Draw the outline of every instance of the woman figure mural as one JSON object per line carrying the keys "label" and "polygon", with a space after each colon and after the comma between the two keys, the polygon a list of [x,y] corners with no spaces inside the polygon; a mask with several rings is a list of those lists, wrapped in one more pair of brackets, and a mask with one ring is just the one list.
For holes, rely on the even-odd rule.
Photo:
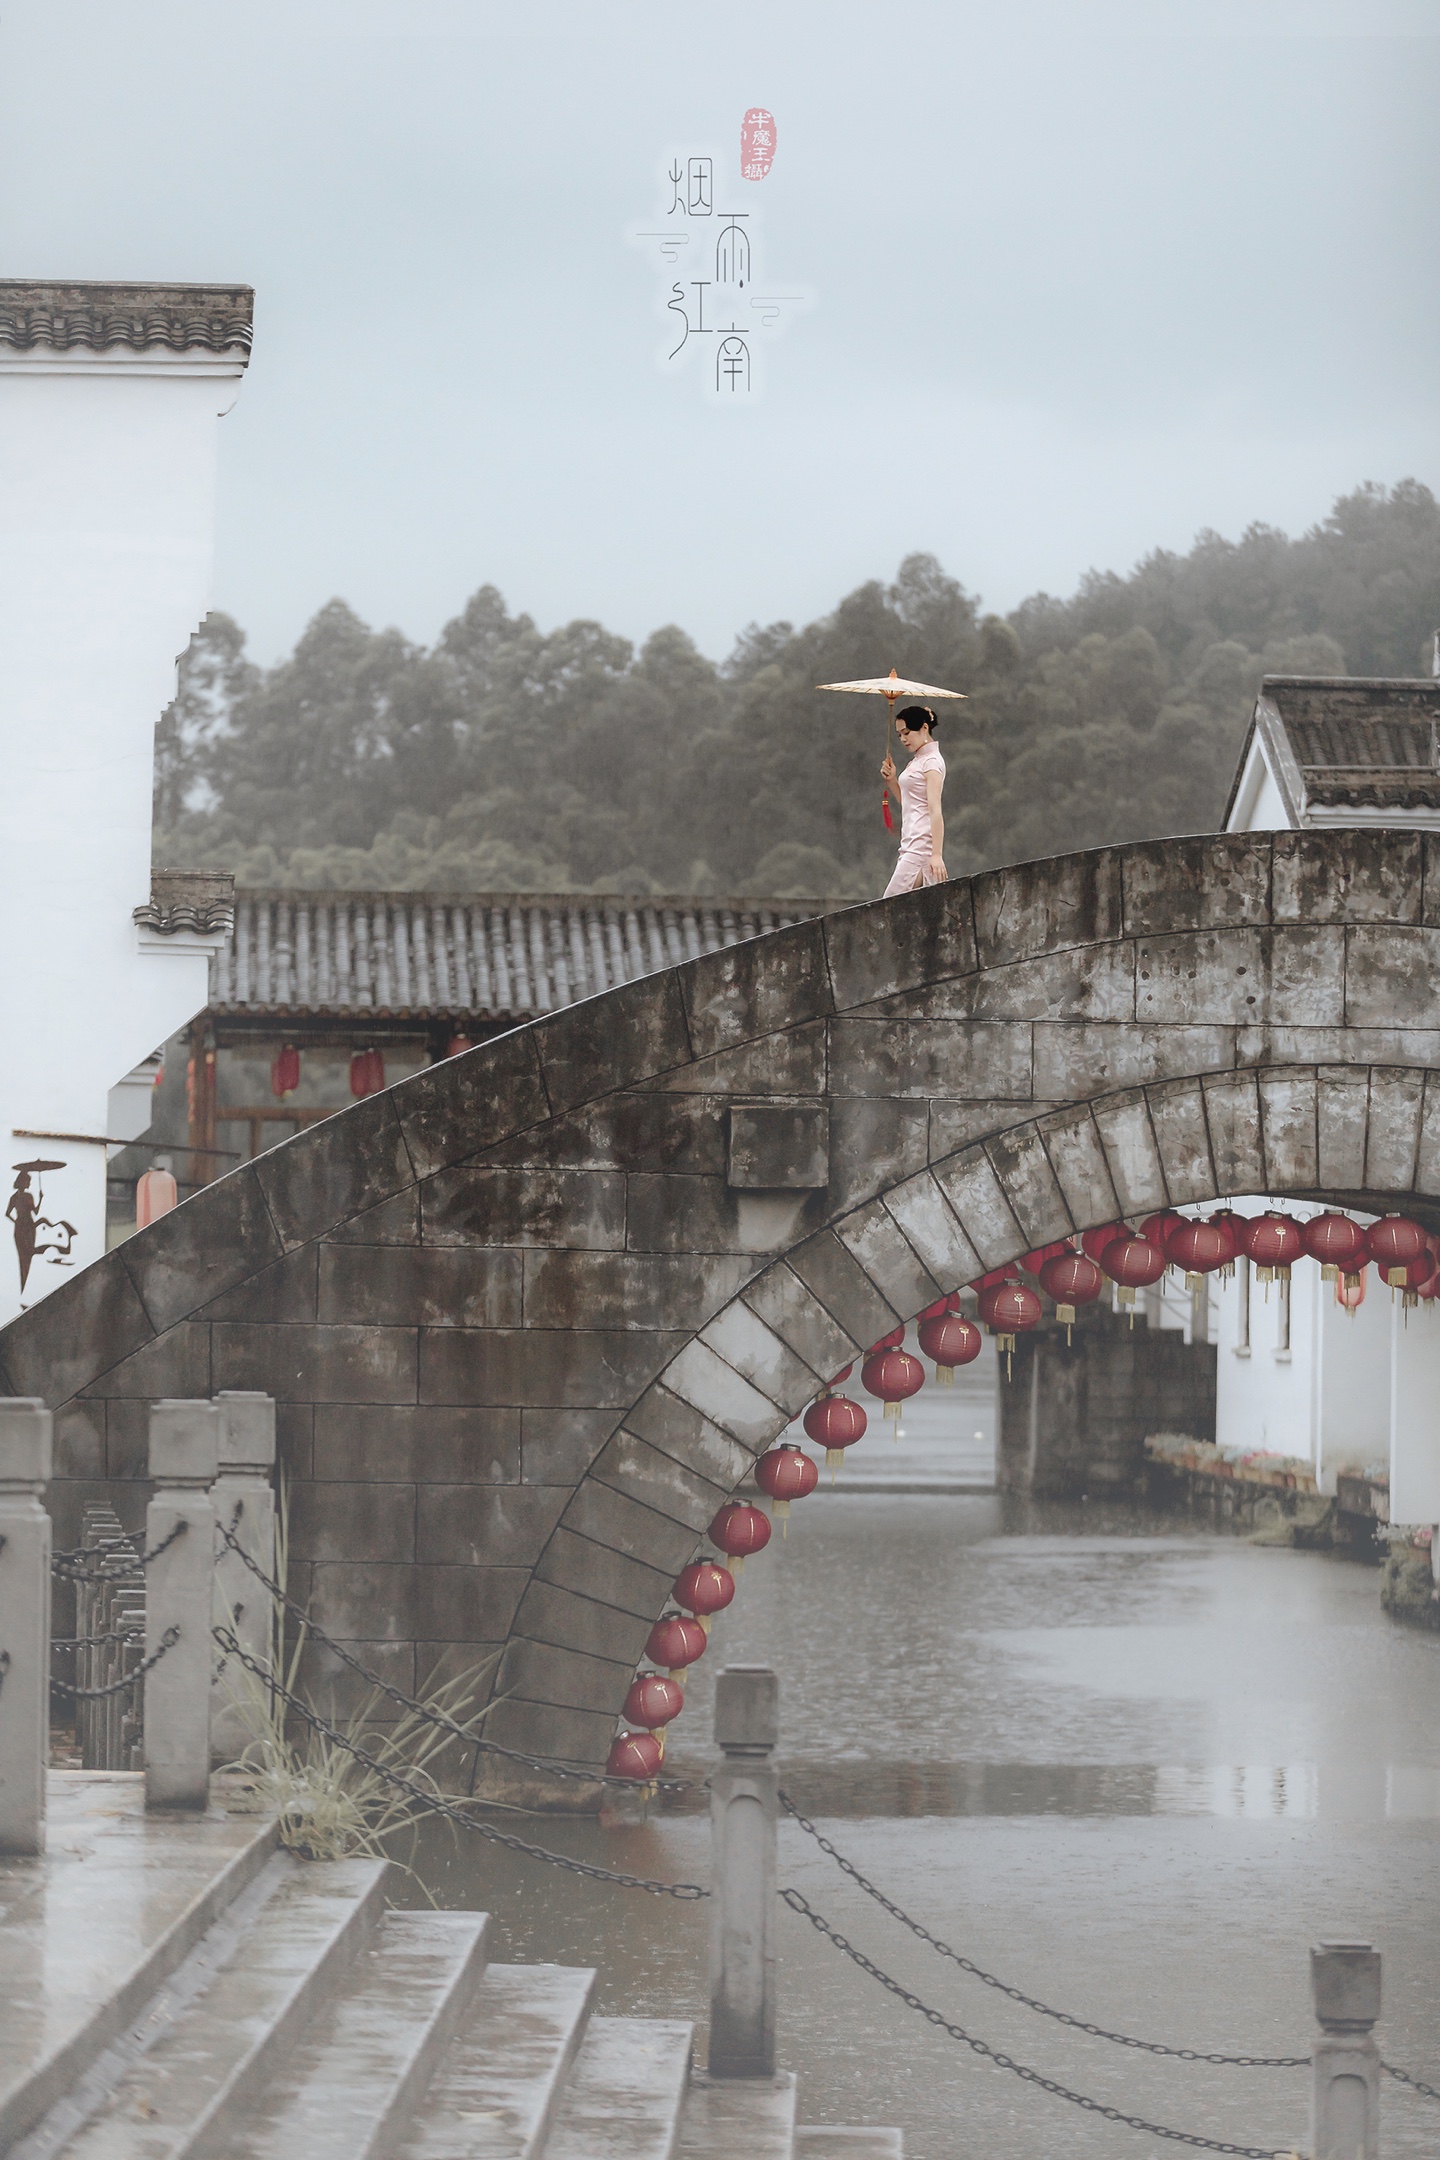
{"label": "woman figure mural", "polygon": [[896,868],[885,890],[885,898],[948,879],[943,856],[944,831],[942,797],[946,767],[935,738],[939,730],[934,712],[924,705],[910,705],[898,712],[895,729],[909,762],[900,776],[888,751],[881,769],[887,792],[896,794],[901,808],[901,839]]}

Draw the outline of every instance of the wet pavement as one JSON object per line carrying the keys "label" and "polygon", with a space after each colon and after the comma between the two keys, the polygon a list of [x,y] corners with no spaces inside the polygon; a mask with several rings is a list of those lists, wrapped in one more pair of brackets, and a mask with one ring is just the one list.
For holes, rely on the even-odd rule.
{"label": "wet pavement", "polygon": [[[734,1608],[720,1618],[672,1736],[670,1770],[707,1770],[713,1672],[726,1662],[772,1664],[782,1677],[782,1778],[796,1802],[892,1898],[979,1965],[1080,2018],[1174,2046],[1235,2053],[1305,2054],[1311,2042],[1307,1949],[1321,1935],[1370,1937],[1385,1953],[1384,2054],[1440,2084],[1440,1639],[1393,1626],[1379,1610],[1377,1572],[1325,1556],[1264,1549],[1113,1508],[1017,1509],[992,1498],[825,1493],[794,1507],[789,1538],[747,1564]],[[911,2160],[1108,2160],[1184,2149],[1087,2114],[979,2058],[863,1975],[798,1916],[781,1909],[780,2056],[799,2076],[803,2120],[900,2123]],[[904,1987],[992,2046],[1120,2110],[1210,2137],[1282,2149],[1306,2142],[1306,2073],[1179,2063],[1104,2044],[1025,2011],[940,1959],[870,1901],[794,1825],[781,1829],[781,1874]],[[577,1880],[436,1829],[415,1854],[419,1874],[441,1904],[487,1907],[499,1922],[499,1955],[597,1965],[603,2010],[704,2017],[707,1908]],[[707,1878],[709,1832],[696,1795],[631,1824],[508,1817],[504,1826],[587,1860],[666,1880]],[[1383,2152],[1392,2160],[1440,2151],[1440,2107],[1386,2084]]]}

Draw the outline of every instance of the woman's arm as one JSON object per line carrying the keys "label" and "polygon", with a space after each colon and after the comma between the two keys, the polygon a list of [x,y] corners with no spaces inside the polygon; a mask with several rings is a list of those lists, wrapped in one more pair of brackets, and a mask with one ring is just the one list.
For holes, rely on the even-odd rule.
{"label": "woman's arm", "polygon": [[943,779],[940,773],[931,770],[926,776],[927,807],[929,813],[931,833],[931,876],[937,879],[945,879],[949,876],[943,859],[944,829],[942,805]]}
{"label": "woman's arm", "polygon": [[897,807],[903,809],[903,800],[900,792],[897,773],[892,757],[887,753],[881,768],[882,779],[884,780],[887,794],[893,793]]}

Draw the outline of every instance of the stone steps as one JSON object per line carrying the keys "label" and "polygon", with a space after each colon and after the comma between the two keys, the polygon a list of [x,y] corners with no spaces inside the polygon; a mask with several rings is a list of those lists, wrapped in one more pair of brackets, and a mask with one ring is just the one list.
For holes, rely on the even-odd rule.
{"label": "stone steps", "polygon": [[595,1981],[594,1972],[546,1965],[489,1968],[477,1990],[467,2017],[437,2071],[407,2137],[398,2149],[397,2160],[539,2160],[586,2030]]}
{"label": "stone steps", "polygon": [[782,2074],[771,2080],[712,2080],[698,2072],[691,2077],[679,2150],[680,2160],[746,2160],[794,2160],[796,2081],[793,2074]]}
{"label": "stone steps", "polygon": [[676,2160],[690,2079],[693,2028],[687,2021],[596,2017],[590,2021],[545,2148],[545,2160]]}
{"label": "stone steps", "polygon": [[900,2130],[882,2128],[801,2126],[796,2128],[794,2144],[794,2160],[903,2160],[903,2139]]}

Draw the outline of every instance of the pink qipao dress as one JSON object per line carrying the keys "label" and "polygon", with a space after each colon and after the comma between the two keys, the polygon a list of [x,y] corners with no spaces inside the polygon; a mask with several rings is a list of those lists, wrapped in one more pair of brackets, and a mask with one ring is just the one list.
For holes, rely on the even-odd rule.
{"label": "pink qipao dress", "polygon": [[902,809],[901,839],[896,868],[886,888],[884,898],[939,881],[931,876],[932,829],[927,797],[927,776],[938,771],[943,789],[946,766],[937,744],[929,742],[912,758],[898,780]]}

